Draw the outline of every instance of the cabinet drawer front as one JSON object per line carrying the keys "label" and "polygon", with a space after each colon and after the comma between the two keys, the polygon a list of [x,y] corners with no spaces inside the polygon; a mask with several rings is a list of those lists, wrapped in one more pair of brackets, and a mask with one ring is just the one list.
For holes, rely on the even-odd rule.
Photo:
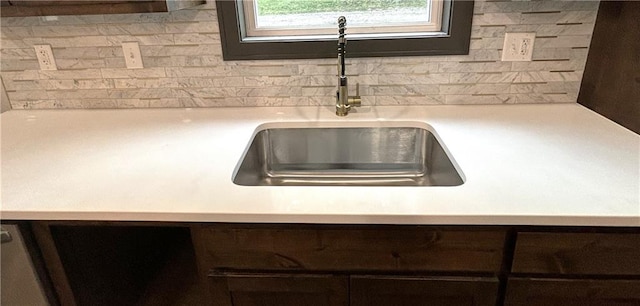
{"label": "cabinet drawer front", "polygon": [[422,227],[360,228],[255,228],[202,227],[192,229],[194,240],[202,269],[294,270],[323,271],[453,271],[494,272],[499,271],[505,235],[504,231],[477,231],[427,228]]}
{"label": "cabinet drawer front", "polygon": [[640,275],[640,234],[634,233],[619,234],[581,233],[519,233],[515,250],[512,272],[519,273],[541,273],[587,275],[603,274],[608,275]]}
{"label": "cabinet drawer front", "polygon": [[499,282],[497,278],[485,278],[463,277],[456,278],[436,277],[412,277],[390,276],[351,276],[350,291],[351,306],[367,306],[371,305],[384,306],[390,305],[461,306],[495,306],[497,301]]}
{"label": "cabinet drawer front", "polygon": [[317,275],[273,274],[252,274],[230,273],[210,274],[209,279],[210,291],[214,306],[279,306],[292,305],[315,306],[348,306],[348,276]]}
{"label": "cabinet drawer front", "polygon": [[508,281],[505,303],[506,306],[537,306],[541,305],[558,306],[588,306],[593,305],[622,306],[635,306],[640,305],[640,280],[595,280],[573,279],[534,279],[516,278]]}

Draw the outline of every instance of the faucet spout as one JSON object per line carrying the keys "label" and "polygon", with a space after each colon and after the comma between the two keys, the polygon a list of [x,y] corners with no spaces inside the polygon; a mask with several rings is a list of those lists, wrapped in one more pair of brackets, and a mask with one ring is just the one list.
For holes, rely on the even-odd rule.
{"label": "faucet spout", "polygon": [[345,32],[346,28],[346,19],[343,15],[338,18],[338,34],[339,32],[338,41],[338,89],[336,93],[336,115],[341,116],[347,116],[352,106],[353,107],[360,106],[361,102],[361,99],[359,95],[359,84],[357,84],[356,91],[356,96],[348,96],[348,81],[346,73],[345,57],[346,51],[346,36]]}

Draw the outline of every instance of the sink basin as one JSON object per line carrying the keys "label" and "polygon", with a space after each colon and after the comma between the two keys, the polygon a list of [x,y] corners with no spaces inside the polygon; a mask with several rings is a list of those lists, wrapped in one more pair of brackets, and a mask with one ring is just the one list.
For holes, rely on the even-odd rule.
{"label": "sink basin", "polygon": [[264,127],[258,129],[239,163],[233,177],[233,182],[238,185],[251,186],[455,186],[463,184],[463,180],[453,163],[432,131],[424,127],[413,126],[299,126],[301,125]]}

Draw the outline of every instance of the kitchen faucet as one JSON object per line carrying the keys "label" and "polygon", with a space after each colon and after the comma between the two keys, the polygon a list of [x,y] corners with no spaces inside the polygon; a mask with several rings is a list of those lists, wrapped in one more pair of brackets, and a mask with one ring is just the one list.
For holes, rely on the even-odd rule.
{"label": "kitchen faucet", "polygon": [[345,70],[345,53],[346,40],[345,36],[346,22],[346,18],[341,15],[338,19],[339,36],[338,39],[338,89],[336,93],[336,115],[341,116],[347,116],[352,106],[353,107],[359,107],[361,104],[361,98],[359,95],[359,83],[356,87],[356,96],[349,96],[348,86],[348,82]]}

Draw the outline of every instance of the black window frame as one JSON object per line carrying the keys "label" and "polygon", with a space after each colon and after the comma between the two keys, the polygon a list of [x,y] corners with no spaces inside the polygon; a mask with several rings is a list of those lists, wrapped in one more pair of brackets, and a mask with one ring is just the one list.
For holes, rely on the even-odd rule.
{"label": "black window frame", "polygon": [[[469,53],[474,2],[473,0],[445,0],[445,12],[450,12],[443,17],[443,29],[445,34],[431,37],[389,38],[361,39],[348,39],[348,51],[349,57],[385,57],[408,56],[449,55],[463,55]],[[332,40],[306,41],[280,41],[276,42],[268,41],[242,41],[237,5],[237,0],[216,0],[217,12],[224,60],[254,60],[331,58],[336,57],[336,41]]]}

